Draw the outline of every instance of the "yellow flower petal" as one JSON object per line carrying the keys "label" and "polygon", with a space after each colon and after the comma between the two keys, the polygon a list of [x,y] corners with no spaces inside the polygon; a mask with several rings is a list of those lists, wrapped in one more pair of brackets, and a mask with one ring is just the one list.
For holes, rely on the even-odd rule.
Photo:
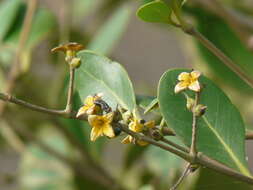
{"label": "yellow flower petal", "polygon": [[155,126],[155,121],[153,120],[146,122],[144,125],[149,128],[154,128]]}
{"label": "yellow flower petal", "polygon": [[128,136],[124,138],[124,139],[120,142],[124,144],[128,144],[132,142],[132,136],[128,135]]}
{"label": "yellow flower petal", "polygon": [[175,87],[174,92],[177,93],[178,93],[183,90],[187,88],[188,84],[187,86],[187,83],[183,82],[179,82]]}
{"label": "yellow flower petal", "polygon": [[94,100],[93,96],[87,96],[84,102],[85,105],[93,105],[94,104]]}
{"label": "yellow flower petal", "polygon": [[86,106],[82,106],[78,111],[76,116],[78,117],[84,114],[86,114],[86,111],[90,108]]}
{"label": "yellow flower petal", "polygon": [[94,127],[93,127],[91,131],[90,137],[91,141],[95,141],[98,137],[103,135],[103,131],[102,128]]}
{"label": "yellow flower petal", "polygon": [[115,136],[114,132],[111,126],[109,125],[105,125],[107,126],[103,126],[103,133],[104,135],[109,137],[112,138]]}
{"label": "yellow flower petal", "polygon": [[198,92],[200,91],[200,85],[198,81],[196,81],[192,83],[188,86],[189,89],[193,91]]}
{"label": "yellow flower petal", "polygon": [[[95,114],[94,113],[96,110],[96,106],[94,105],[90,107],[86,110],[86,113],[89,115]],[[87,107],[88,107],[88,106],[87,105]]]}
{"label": "yellow flower petal", "polygon": [[111,123],[113,121],[114,113],[115,112],[111,112],[103,116],[106,121],[106,123]]}
{"label": "yellow flower petal", "polygon": [[192,78],[196,80],[197,79],[200,77],[201,73],[202,72],[196,71],[192,71],[190,74]]}
{"label": "yellow flower petal", "polygon": [[190,78],[190,74],[186,72],[183,72],[179,74],[178,77],[179,82],[180,81],[184,81],[189,79]]}
{"label": "yellow flower petal", "polygon": [[89,115],[88,120],[89,124],[93,127],[100,127],[101,125],[102,116],[93,115]]}
{"label": "yellow flower petal", "polygon": [[130,122],[129,127],[129,129],[135,132],[141,132],[143,129],[144,125],[140,123],[136,118],[134,121]]}

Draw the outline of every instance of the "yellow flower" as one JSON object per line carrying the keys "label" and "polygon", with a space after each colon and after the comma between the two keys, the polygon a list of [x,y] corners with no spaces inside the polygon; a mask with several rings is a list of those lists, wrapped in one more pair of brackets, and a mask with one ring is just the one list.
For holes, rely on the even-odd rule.
{"label": "yellow flower", "polygon": [[179,82],[175,87],[174,91],[177,93],[181,91],[186,89],[187,88],[193,91],[198,92],[200,91],[200,85],[198,81],[199,76],[200,78],[201,73],[198,71],[192,71],[191,73],[183,72],[179,74],[178,78]]}
{"label": "yellow flower", "polygon": [[[153,128],[155,126],[155,122],[153,121],[151,121],[144,123],[139,120],[135,118],[134,121],[130,122],[129,127],[129,129],[137,133],[139,133],[143,131],[144,127],[151,128]],[[130,135],[129,135],[123,139],[122,142],[124,144],[134,143],[134,138]],[[147,145],[148,143],[144,141],[138,140],[137,143],[138,145],[143,146]]]}
{"label": "yellow flower", "polygon": [[95,141],[99,136],[103,136],[104,135],[108,137],[113,138],[115,135],[113,129],[111,125],[111,123],[113,120],[114,113],[112,112],[109,113],[101,116],[99,115],[91,115],[88,117],[88,121],[91,126],[92,126],[92,130],[90,135],[91,141]]}
{"label": "yellow flower", "polygon": [[[80,50],[84,49],[84,46],[81,44],[74,42],[70,42],[65,44],[59,45],[59,46],[52,49],[51,52],[55,52],[60,51],[64,52],[66,55],[65,60],[68,62],[72,62],[72,59],[76,56],[76,52],[80,51]],[[79,65],[80,63],[80,58],[79,60],[75,60],[74,62],[78,62]],[[72,64],[74,64],[73,62]]]}
{"label": "yellow flower", "polygon": [[52,49],[51,52],[54,52],[61,51],[65,53],[68,51],[71,51],[76,52],[81,50],[84,49],[84,46],[81,44],[74,42],[68,42],[70,43],[62,44]]}
{"label": "yellow flower", "polygon": [[93,96],[89,96],[85,99],[84,104],[78,111],[77,115],[75,116],[80,117],[80,116],[85,114],[89,115],[97,113],[99,111],[99,107],[95,104],[95,101],[101,99],[102,95],[102,93],[98,93]]}

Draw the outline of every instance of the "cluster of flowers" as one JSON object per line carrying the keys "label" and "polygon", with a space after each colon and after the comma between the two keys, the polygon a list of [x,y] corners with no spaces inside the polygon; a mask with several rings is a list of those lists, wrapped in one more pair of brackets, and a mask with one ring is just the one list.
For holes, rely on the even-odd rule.
{"label": "cluster of flowers", "polygon": [[[118,107],[114,112],[102,98],[102,93],[99,93],[92,96],[88,96],[85,100],[83,106],[78,110],[77,117],[81,117],[83,115],[87,115],[89,124],[92,128],[90,136],[91,141],[95,141],[98,137],[102,136],[106,136],[110,138],[113,138],[119,135],[121,132],[119,125],[122,124],[128,125],[130,130],[137,133],[140,133],[144,131],[155,127],[155,122],[153,121],[145,122],[144,120],[136,118],[135,114],[131,113],[128,111]],[[149,144],[146,142],[138,140],[137,141],[131,136],[129,135],[123,139],[122,143],[126,144],[131,143],[137,144],[143,146]]]}

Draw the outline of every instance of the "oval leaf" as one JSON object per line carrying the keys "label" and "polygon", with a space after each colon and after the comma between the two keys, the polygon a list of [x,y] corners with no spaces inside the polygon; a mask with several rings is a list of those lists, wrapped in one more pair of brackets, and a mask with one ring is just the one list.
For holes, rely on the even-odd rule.
{"label": "oval leaf", "polygon": [[165,23],[169,23],[170,21],[171,13],[172,11],[170,7],[163,2],[161,1],[154,1],[156,2],[151,2],[144,5],[139,8],[137,12],[138,17],[144,21],[149,22]]}
{"label": "oval leaf", "polygon": [[89,95],[102,92],[104,94],[103,99],[111,106],[115,108],[117,104],[119,104],[126,109],[133,111],[136,105],[134,92],[132,84],[129,78],[127,73],[121,65],[117,63],[112,61],[105,57],[94,53],[90,51],[81,51],[78,55],[81,59],[82,63],[81,67],[77,71],[77,89],[82,100],[83,100]]}
{"label": "oval leaf", "polygon": [[[207,106],[207,110],[204,116],[199,119],[197,124],[198,126],[197,147],[199,151],[214,159],[223,163],[230,167],[239,171],[246,175],[250,175],[245,158],[245,143],[244,145],[245,131],[244,124],[238,111],[228,98],[215,84],[205,77],[201,75],[200,82],[205,85],[200,97],[200,103]],[[163,75],[159,83],[158,98],[161,112],[168,125],[173,128],[177,135],[190,147],[191,137],[192,113],[186,109],[186,100],[182,93],[176,94],[174,92],[174,88],[177,81],[177,75],[186,70],[179,69],[168,71]]]}

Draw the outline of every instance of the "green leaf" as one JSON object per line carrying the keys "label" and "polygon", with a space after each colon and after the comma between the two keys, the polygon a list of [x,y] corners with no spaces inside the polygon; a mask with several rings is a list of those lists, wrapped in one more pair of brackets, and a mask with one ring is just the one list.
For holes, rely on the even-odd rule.
{"label": "green leaf", "polygon": [[164,23],[168,24],[170,21],[170,19],[172,11],[170,7],[168,5],[161,1],[155,1],[148,3],[140,7],[137,12],[137,16],[144,21],[148,22],[163,23]]}
{"label": "green leaf", "polygon": [[[252,186],[247,184],[246,183],[235,180],[225,175],[223,175],[212,170],[205,168],[201,168],[199,176],[199,179],[197,180],[196,187],[203,188],[207,190],[212,190],[217,188],[222,189],[233,189],[248,190],[252,190]],[[210,180],[211,178],[214,183],[210,184]]]}
{"label": "green leaf", "polygon": [[94,53],[90,51],[81,51],[78,55],[81,59],[82,63],[81,67],[77,71],[77,82],[76,86],[80,97],[83,100],[89,95],[102,92],[104,94],[103,98],[111,107],[115,108],[117,104],[121,105],[124,108],[128,110],[132,111],[136,108],[135,97],[133,87],[127,73],[122,66],[118,62],[114,62],[103,56]]}
{"label": "green leaf", "polygon": [[[240,66],[245,73],[249,76],[253,76],[253,63],[252,65],[253,56],[252,52],[250,52],[226,23],[218,17],[209,13],[204,10],[200,8],[188,9],[188,11],[196,18],[197,22],[198,30],[209,40],[213,43],[229,57],[239,66]],[[207,65],[212,72],[212,76],[217,80],[225,84],[240,90],[241,91],[252,94],[253,92],[252,88],[250,87],[242,80],[232,71],[226,66],[215,56],[208,50],[199,43],[196,43],[198,50],[204,61],[202,63]],[[209,32],[211,28],[212,32]]]}
{"label": "green leaf", "polygon": [[[240,181],[238,181],[232,178],[225,175],[223,175],[207,168],[201,168],[200,170],[199,177],[196,182],[195,184],[195,188],[198,189],[212,190],[216,189],[220,189],[225,190],[225,189],[244,190],[252,190],[252,185],[250,185]],[[210,179],[212,179],[212,182],[210,182]]]}
{"label": "green leaf", "polygon": [[[223,163],[230,167],[235,169],[246,175],[250,175],[245,158],[245,130],[241,115],[225,94],[212,82],[204,76],[200,76],[200,83],[205,85],[200,97],[200,103],[207,106],[207,110],[204,116],[199,119],[197,124],[198,126],[197,147],[199,151],[214,159]],[[191,140],[192,113],[187,110],[185,98],[182,93],[176,94],[174,92],[174,88],[177,81],[177,76],[182,72],[187,70],[177,69],[175,70],[170,70],[165,73],[160,80],[158,92],[159,103],[161,112],[167,123],[184,142],[188,146],[190,146]]]}
{"label": "green leaf", "polygon": [[[137,105],[144,110],[146,110],[150,104],[154,101],[155,101],[156,97],[152,96],[138,95],[136,95],[136,97]],[[152,111],[151,112],[156,115],[159,116],[161,116],[160,109],[159,111],[159,107],[152,109]]]}
{"label": "green leaf", "polygon": [[88,46],[88,50],[89,49],[104,55],[108,55],[113,49],[125,30],[129,22],[132,11],[132,7],[128,4],[124,4],[124,5],[117,9],[116,10],[104,25],[100,28],[98,32]]}
{"label": "green leaf", "polygon": [[158,99],[156,98],[154,99],[153,99],[151,103],[148,105],[144,111],[144,115],[145,114],[149,112],[158,107]]}
{"label": "green leaf", "polygon": [[0,8],[0,18],[3,18],[1,19],[0,30],[0,42],[2,42],[2,41],[10,29],[15,20],[15,19],[18,14],[18,12],[22,4],[23,3],[19,0],[6,0],[2,2],[1,1]]}

